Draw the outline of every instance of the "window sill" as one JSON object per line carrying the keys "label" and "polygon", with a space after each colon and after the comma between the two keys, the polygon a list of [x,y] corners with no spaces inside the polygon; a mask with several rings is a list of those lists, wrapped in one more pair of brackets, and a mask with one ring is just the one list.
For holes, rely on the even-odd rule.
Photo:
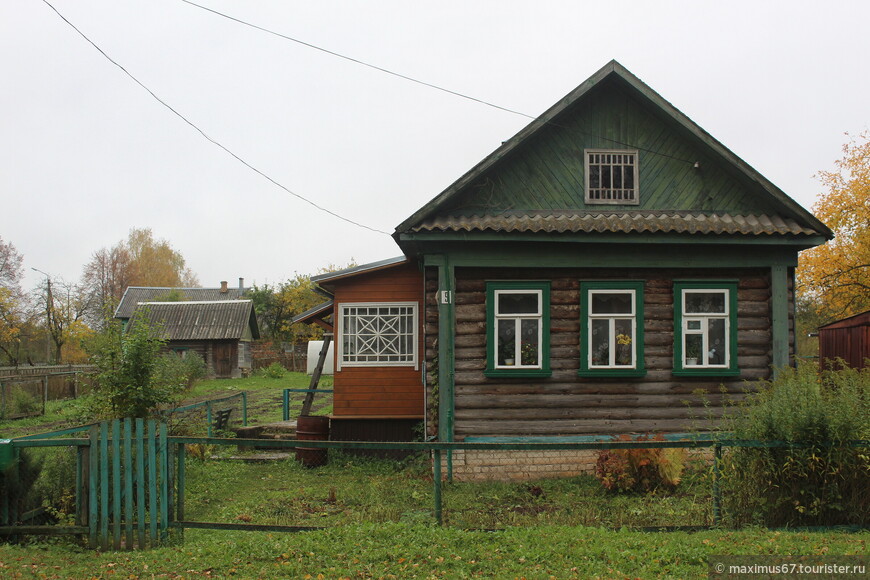
{"label": "window sill", "polygon": [[552,371],[548,369],[486,369],[483,374],[487,377],[548,377],[552,375]]}
{"label": "window sill", "polygon": [[710,369],[698,368],[700,369],[672,369],[672,376],[682,376],[691,377],[695,376],[704,377],[709,377],[713,376],[718,377],[731,377],[740,375],[739,369],[714,368]]}
{"label": "window sill", "polygon": [[577,374],[581,377],[645,377],[647,372],[645,369],[591,369],[589,370],[580,370]]}

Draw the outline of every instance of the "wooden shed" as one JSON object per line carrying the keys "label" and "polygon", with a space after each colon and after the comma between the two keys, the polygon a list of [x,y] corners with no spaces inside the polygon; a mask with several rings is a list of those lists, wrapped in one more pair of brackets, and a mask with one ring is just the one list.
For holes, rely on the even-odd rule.
{"label": "wooden shed", "polygon": [[823,326],[819,328],[819,359],[824,366],[840,358],[849,366],[858,369],[870,366],[870,310]]}
{"label": "wooden shed", "polygon": [[248,300],[229,300],[224,301],[150,302],[140,302],[134,311],[143,311],[151,324],[162,329],[162,336],[167,342],[167,348],[183,357],[192,351],[201,356],[206,364],[208,376],[216,378],[237,378],[248,374],[252,368],[251,341],[260,337],[252,302]]}
{"label": "wooden shed", "polygon": [[[685,432],[724,412],[725,398],[740,398],[749,380],[771,377],[774,370],[791,364],[794,353],[794,272],[799,251],[822,243],[833,235],[826,226],[622,66],[613,60],[396,227],[393,235],[408,263],[371,273],[366,303],[386,302],[394,272],[397,282],[422,270],[424,303],[413,344],[422,341],[428,433],[443,441],[479,441],[659,432]],[[449,454],[448,468],[467,477],[567,475],[582,459],[538,454],[520,461],[487,451]],[[335,330],[337,343],[345,342],[357,311],[334,311],[345,320]],[[366,377],[353,371],[340,388],[366,392]],[[377,380],[406,373],[411,368],[383,367]],[[370,405],[383,408],[391,395],[381,390],[382,401]]]}

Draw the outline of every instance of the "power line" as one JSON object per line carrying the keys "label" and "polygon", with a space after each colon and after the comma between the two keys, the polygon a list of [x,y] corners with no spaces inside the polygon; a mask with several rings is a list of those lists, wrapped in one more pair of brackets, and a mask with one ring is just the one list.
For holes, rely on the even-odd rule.
{"label": "power line", "polygon": [[307,47],[347,61],[367,67],[395,77],[475,102],[510,113],[534,120],[536,117],[471,96],[402,74],[322,47],[289,36],[254,24],[228,15],[213,9],[188,0],[180,0],[183,2],[235,22]]}
{"label": "power line", "polygon": [[[229,20],[257,30],[298,44],[312,49],[398,78],[506,112],[536,121],[538,117],[475,97],[400,73],[385,68],[359,59],[345,55],[240,19],[208,7],[196,3],[190,0],[180,0],[183,2]],[[615,144],[633,148],[657,155],[692,164],[695,162],[657,151],[648,149],[580,129],[579,133],[608,141]],[[545,121],[545,124],[561,128],[566,127],[552,121]]]}
{"label": "power line", "polygon": [[153,97],[157,101],[214,145],[218,147],[248,168],[291,195],[321,211],[355,226],[385,235],[391,235],[387,232],[365,225],[338,214],[291,190],[251,164],[222,144],[208,135],[199,127],[170,105],[139,80],[123,66],[112,58],[93,41],[63,15],[47,0],[42,1],[50,8],[68,25],[103,56]]}

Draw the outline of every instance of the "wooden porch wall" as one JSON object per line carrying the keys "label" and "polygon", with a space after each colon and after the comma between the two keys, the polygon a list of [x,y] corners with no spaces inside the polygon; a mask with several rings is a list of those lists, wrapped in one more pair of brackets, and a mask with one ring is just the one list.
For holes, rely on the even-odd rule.
{"label": "wooden porch wall", "polygon": [[[457,440],[472,435],[557,435],[635,432],[681,432],[704,424],[708,417],[720,417],[725,399],[741,399],[748,380],[770,377],[772,356],[770,271],[766,269],[714,270],[605,270],[577,269],[525,270],[456,268],[455,420]],[[487,280],[524,280],[551,280],[551,378],[489,378],[484,376],[486,345],[485,285]],[[673,279],[738,279],[738,350],[739,378],[673,377]],[[644,333],[645,377],[604,379],[579,377],[580,337],[580,281],[603,280],[644,280]],[[431,268],[426,271],[426,358],[431,362],[437,353],[438,310],[434,298],[437,288],[437,269]],[[794,345],[792,307],[793,287],[789,282],[790,344]],[[436,429],[437,409],[429,408],[430,431]]]}
{"label": "wooden porch wall", "polygon": [[[343,367],[335,372],[333,391],[333,415],[340,416],[423,417],[423,339],[420,331],[418,368],[410,367]],[[418,319],[423,320],[423,277],[417,266],[411,264],[363,275],[335,284],[335,317],[338,321],[338,307],[344,303],[387,302],[418,302]]]}

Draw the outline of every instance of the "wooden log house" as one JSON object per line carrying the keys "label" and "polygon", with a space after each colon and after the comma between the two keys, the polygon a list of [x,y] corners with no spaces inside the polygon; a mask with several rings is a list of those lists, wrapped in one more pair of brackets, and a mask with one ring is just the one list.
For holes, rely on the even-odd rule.
{"label": "wooden log house", "polygon": [[[364,414],[377,407],[384,422],[394,413],[426,415],[426,432],[445,441],[527,437],[572,437],[623,433],[684,432],[721,414],[725,399],[742,395],[748,380],[770,377],[774,369],[791,364],[794,353],[794,275],[798,251],[823,243],[833,235],[826,226],[622,66],[613,60],[398,226],[393,236],[405,256],[400,266],[363,268],[314,281],[333,284],[337,343],[335,388],[336,414]],[[420,301],[413,336],[405,341],[422,351],[386,365],[374,361],[388,352],[375,353],[363,373],[352,359],[361,343],[346,333],[357,324],[348,303],[358,300],[370,305]],[[455,474],[468,477],[518,477],[571,474],[584,460],[561,456],[529,458],[519,469],[515,460],[469,453],[453,458]],[[364,272],[370,293],[339,300],[342,276],[348,281]],[[392,388],[399,376],[406,377],[415,397],[403,400]],[[416,291],[416,298],[394,294],[398,286]]]}

